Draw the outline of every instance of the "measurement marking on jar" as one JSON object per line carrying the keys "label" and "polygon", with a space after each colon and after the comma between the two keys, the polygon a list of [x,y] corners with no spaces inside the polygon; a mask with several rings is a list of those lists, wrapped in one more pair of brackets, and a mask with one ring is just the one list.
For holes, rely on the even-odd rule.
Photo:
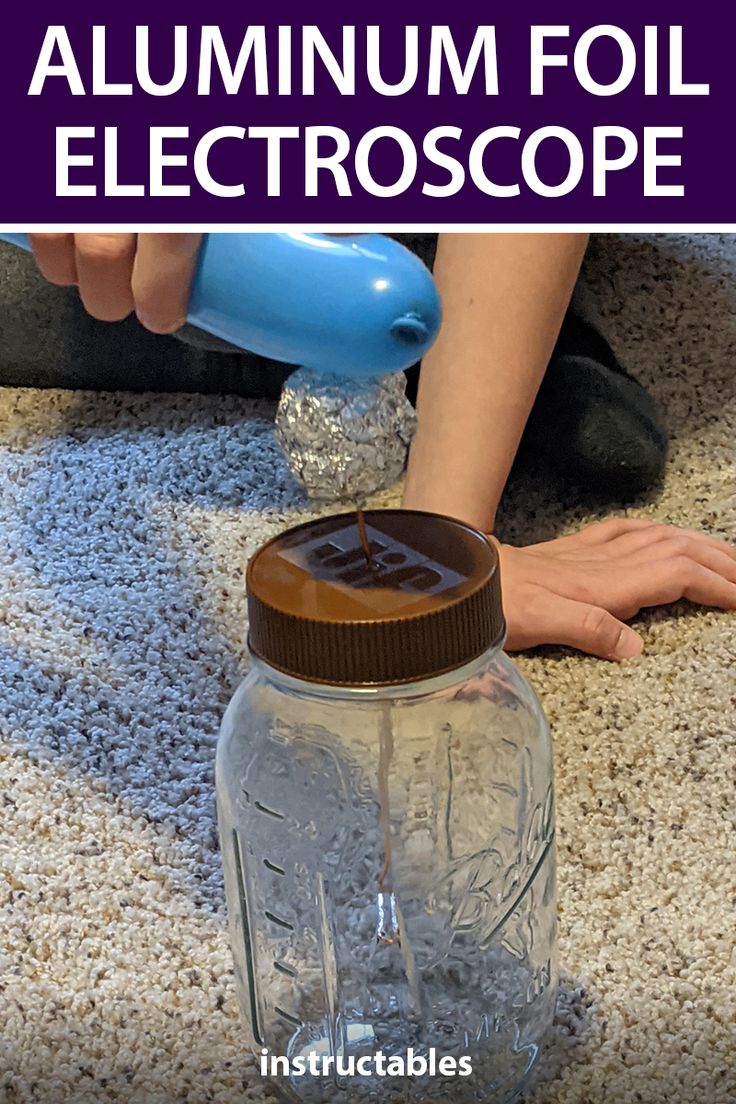
{"label": "measurement marking on jar", "polygon": [[245,889],[245,881],[239,836],[237,830],[233,830],[233,842],[237,885],[242,921],[243,940],[248,984],[248,997],[250,1006],[251,1024],[254,1038],[257,1044],[262,1046],[264,1042],[260,1026],[259,1012],[256,991],[256,977],[252,946],[247,895]]}
{"label": "measurement marking on jar", "polygon": [[282,820],[285,819],[285,815],[279,811],[269,808],[259,801],[255,799],[254,804],[255,808],[269,816]]}
{"label": "measurement marking on jar", "polygon": [[279,960],[274,960],[273,964],[275,969],[282,974],[291,978],[295,978],[298,976],[298,972],[290,967],[289,967]]}
{"label": "measurement marking on jar", "polygon": [[286,872],[285,870],[269,860],[265,858],[263,860],[263,865],[270,871],[281,876],[285,876]]}
{"label": "measurement marking on jar", "polygon": [[278,1006],[274,1006],[275,1013],[287,1022],[292,1025],[299,1028],[303,1027],[302,1021],[297,1017],[285,1011]]}
{"label": "measurement marking on jar", "polygon": [[267,910],[263,913],[268,920],[285,929],[291,931],[295,931],[294,927],[291,923]]}
{"label": "measurement marking on jar", "polygon": [[493,788],[510,796],[516,798],[519,796],[518,791],[512,784],[499,782],[493,782]]}

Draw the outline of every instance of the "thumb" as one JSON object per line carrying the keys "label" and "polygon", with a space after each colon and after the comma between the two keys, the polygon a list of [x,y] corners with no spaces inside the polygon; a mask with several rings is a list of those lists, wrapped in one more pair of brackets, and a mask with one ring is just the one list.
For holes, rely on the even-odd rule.
{"label": "thumb", "polygon": [[[540,588],[536,593],[530,616],[534,619],[533,639],[530,639],[529,626],[525,626],[522,632],[514,632],[513,618],[510,621],[507,648],[511,650],[536,644],[557,644],[571,647],[600,658],[617,661],[634,657],[642,653],[644,646],[642,638],[637,632],[603,608],[594,605],[572,600]],[[515,643],[517,639],[524,642]]]}

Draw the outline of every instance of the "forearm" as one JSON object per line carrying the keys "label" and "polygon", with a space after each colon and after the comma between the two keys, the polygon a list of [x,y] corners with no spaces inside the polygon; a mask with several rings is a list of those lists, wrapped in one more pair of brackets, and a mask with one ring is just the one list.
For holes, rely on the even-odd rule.
{"label": "forearm", "polygon": [[443,302],[444,321],[438,340],[423,362],[417,403],[418,427],[411,451],[404,500],[406,508],[430,510],[455,516],[490,532],[494,527],[496,510],[524,428],[561,325],[587,241],[586,235],[560,234],[441,234],[434,271]]}

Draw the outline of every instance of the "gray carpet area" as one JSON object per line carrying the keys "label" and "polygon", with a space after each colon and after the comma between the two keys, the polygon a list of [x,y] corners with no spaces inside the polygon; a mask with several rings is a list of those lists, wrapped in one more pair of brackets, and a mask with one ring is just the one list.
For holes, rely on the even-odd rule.
{"label": "gray carpet area", "polygon": [[[273,443],[271,406],[238,397],[0,390],[0,772],[2,895],[0,902],[0,1101],[88,1104],[262,1101],[264,1087],[247,1063],[233,994],[214,821],[213,761],[219,718],[245,667],[243,564],[259,542],[309,511]],[[545,1075],[534,1104],[732,1104],[736,1099],[736,1012],[734,808],[735,618],[682,606],[641,618],[648,647],[643,658],[618,667],[551,649],[519,660],[551,717],[556,745],[563,989]],[[607,238],[596,243],[587,264],[618,352],[660,398],[674,440],[666,480],[658,495],[635,512],[733,537],[736,416],[736,240],[724,235]],[[596,516],[592,505],[533,470],[515,481],[506,498],[501,529],[512,540],[538,539]]]}

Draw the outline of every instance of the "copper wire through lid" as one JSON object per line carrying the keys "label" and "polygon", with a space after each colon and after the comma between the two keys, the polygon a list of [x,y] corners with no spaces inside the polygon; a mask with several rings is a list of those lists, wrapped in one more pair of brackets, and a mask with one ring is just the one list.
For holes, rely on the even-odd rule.
{"label": "copper wire through lid", "polygon": [[367,564],[355,511],[312,521],[286,531],[262,546],[250,560],[247,571],[250,648],[253,654],[284,673],[306,680],[337,685],[386,685],[425,679],[463,665],[502,641],[504,630],[497,551],[482,533],[456,520],[434,514],[396,509],[364,511],[365,529],[372,561]]}

